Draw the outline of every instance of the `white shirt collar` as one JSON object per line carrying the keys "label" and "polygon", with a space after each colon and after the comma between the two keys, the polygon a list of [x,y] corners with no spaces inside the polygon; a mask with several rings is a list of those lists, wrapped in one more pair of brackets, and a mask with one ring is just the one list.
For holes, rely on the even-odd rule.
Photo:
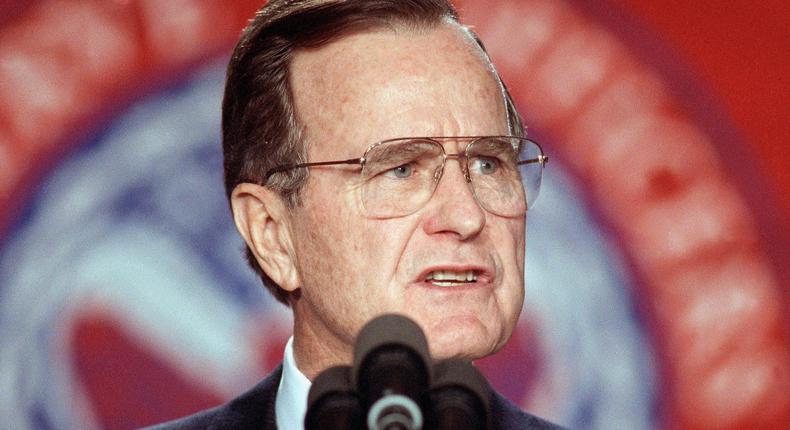
{"label": "white shirt collar", "polygon": [[285,346],[283,364],[283,369],[275,401],[275,414],[277,427],[281,429],[303,429],[307,405],[308,394],[311,386],[311,381],[297,368],[293,354],[293,336],[291,336]]}

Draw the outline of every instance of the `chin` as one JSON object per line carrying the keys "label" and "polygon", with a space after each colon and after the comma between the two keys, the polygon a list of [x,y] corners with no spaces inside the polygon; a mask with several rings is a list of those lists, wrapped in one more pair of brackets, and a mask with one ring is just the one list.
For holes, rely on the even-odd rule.
{"label": "chin", "polygon": [[466,318],[457,317],[450,319],[445,319],[435,323],[426,331],[431,355],[434,360],[441,360],[449,358],[462,358],[468,360],[475,360],[493,354],[503,347],[509,337],[504,335],[501,329],[493,329],[485,325],[476,318]]}

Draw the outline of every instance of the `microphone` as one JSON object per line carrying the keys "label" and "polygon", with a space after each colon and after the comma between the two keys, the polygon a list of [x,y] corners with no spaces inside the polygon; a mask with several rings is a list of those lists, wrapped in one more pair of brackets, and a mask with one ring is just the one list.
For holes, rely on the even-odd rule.
{"label": "microphone", "polygon": [[431,391],[430,400],[432,407],[432,414],[429,419],[428,428],[440,430],[490,429],[490,393],[488,384],[484,376],[469,362],[459,359],[449,359],[438,363],[434,368],[434,380]]}
{"label": "microphone", "polygon": [[423,427],[425,419],[424,406],[427,396],[431,374],[430,357],[427,341],[421,329],[415,322],[401,315],[388,314],[376,318],[366,324],[360,332],[355,345],[354,358],[351,376],[353,385],[357,387],[362,410],[366,412],[365,422],[370,430],[417,430]]}
{"label": "microphone", "polygon": [[305,430],[323,430],[340,429],[359,430],[363,429],[362,413],[357,396],[350,380],[350,366],[336,366],[328,369],[318,375],[311,386],[308,396],[308,406],[305,418]]}

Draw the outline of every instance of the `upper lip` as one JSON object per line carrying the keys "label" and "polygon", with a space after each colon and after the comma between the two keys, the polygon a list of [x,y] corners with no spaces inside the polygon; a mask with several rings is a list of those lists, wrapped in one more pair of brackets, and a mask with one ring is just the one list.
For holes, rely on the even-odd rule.
{"label": "upper lip", "polygon": [[457,272],[474,271],[478,283],[491,283],[494,278],[494,271],[490,268],[485,266],[470,264],[447,264],[445,265],[439,265],[431,266],[421,271],[419,275],[415,278],[415,282],[424,282],[430,273],[438,271],[448,271]]}

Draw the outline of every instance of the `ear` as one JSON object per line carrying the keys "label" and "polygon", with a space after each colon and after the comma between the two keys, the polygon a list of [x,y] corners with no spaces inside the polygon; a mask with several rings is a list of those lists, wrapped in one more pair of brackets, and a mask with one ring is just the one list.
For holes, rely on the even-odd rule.
{"label": "ear", "polygon": [[301,282],[296,263],[288,212],[284,202],[278,194],[271,190],[256,184],[248,183],[241,183],[234,188],[230,198],[235,225],[254,255],[259,265],[268,276],[282,288],[290,292],[300,287]]}

